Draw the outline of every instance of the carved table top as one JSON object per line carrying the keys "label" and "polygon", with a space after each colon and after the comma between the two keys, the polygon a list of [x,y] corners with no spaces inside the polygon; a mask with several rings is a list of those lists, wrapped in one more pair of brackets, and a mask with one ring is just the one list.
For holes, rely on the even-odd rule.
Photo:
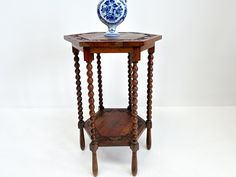
{"label": "carved table top", "polygon": [[70,42],[71,42],[74,47],[82,49],[84,47],[107,48],[105,47],[114,48],[119,48],[138,47],[142,47],[142,50],[148,49],[150,45],[154,45],[155,41],[161,40],[162,36],[160,35],[148,34],[144,33],[132,32],[121,32],[119,37],[106,37],[104,36],[104,32],[90,32],[92,33],[87,33],[68,35],[64,36],[64,39]]}

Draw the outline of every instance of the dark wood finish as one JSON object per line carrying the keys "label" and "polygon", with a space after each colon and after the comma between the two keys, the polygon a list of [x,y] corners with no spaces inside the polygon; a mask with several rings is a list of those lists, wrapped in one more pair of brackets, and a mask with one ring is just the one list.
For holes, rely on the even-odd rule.
{"label": "dark wood finish", "polygon": [[137,115],[137,105],[138,101],[137,99],[138,95],[137,90],[138,92],[138,68],[137,61],[133,61],[132,68],[132,104],[131,104],[132,120],[133,124],[132,129],[132,140],[131,145],[130,147],[133,153],[132,154],[132,162],[131,167],[133,176],[136,176],[137,172],[137,152],[139,145],[137,141],[138,137],[138,132]]}
{"label": "dark wood finish", "polygon": [[96,152],[93,152],[92,150],[92,165],[93,175],[96,177],[98,174],[98,169],[97,156]]}
{"label": "dark wood finish", "polygon": [[72,45],[76,48],[80,50],[84,50],[86,48],[90,48],[90,52],[93,53],[133,53],[134,57],[133,55],[134,60],[139,60],[140,58],[140,51],[146,50],[147,49],[153,47],[156,41],[161,40],[162,36],[160,35],[149,34],[133,32],[126,32],[120,33],[120,37],[109,38],[104,36],[104,33],[100,32],[91,32],[93,33],[88,33],[69,35],[64,36],[64,39],[72,43]]}
{"label": "dark wood finish", "polygon": [[84,60],[87,62],[89,62],[93,61],[94,57],[94,55],[95,54],[91,53],[91,49],[87,47],[85,47],[83,48],[84,56]]}
{"label": "dark wood finish", "polygon": [[[98,146],[130,146],[130,142],[132,141],[132,127],[133,123],[131,117],[132,116],[130,111],[124,108],[123,109],[119,108],[114,109],[116,108],[111,109],[105,108],[104,110],[100,110],[96,113],[95,118],[95,123],[96,141],[97,139]],[[146,127],[145,122],[141,117],[137,116],[138,121],[137,136],[138,137],[140,136]],[[87,133],[91,136],[91,128],[89,125],[91,124],[91,120],[89,118],[85,123],[85,129]]]}
{"label": "dark wood finish", "polygon": [[127,109],[131,111],[131,83],[132,85],[131,81],[132,69],[132,61],[131,57],[133,57],[131,55],[133,54],[129,53],[128,56],[128,108]]}
{"label": "dark wood finish", "polygon": [[88,80],[87,78],[88,85],[88,89],[89,105],[89,110],[90,120],[91,136],[92,141],[96,142],[95,133],[95,113],[94,98],[94,94],[93,90],[94,88],[93,84],[93,80],[92,63],[91,62],[87,62],[87,72]]}
{"label": "dark wood finish", "polygon": [[154,42],[159,40],[163,37],[159,35],[141,33],[133,32],[124,32],[120,33],[120,36],[112,38],[106,37],[105,38],[104,33],[100,32],[94,32],[90,33],[85,33],[81,34],[67,35],[63,38],[66,38],[64,39],[70,42],[74,45],[80,47],[90,47],[90,48],[94,47],[98,48],[101,47],[103,48],[116,47],[120,48],[125,47],[140,47],[149,44],[150,42]]}
{"label": "dark wood finish", "polygon": [[137,175],[137,151],[133,151],[132,153],[132,157],[131,166],[132,175],[135,176]]}
{"label": "dark wood finish", "polygon": [[155,48],[153,47],[149,49],[148,50],[148,65],[147,84],[148,82],[147,87],[147,122],[146,120],[147,132],[146,143],[147,149],[151,149],[151,137],[152,119],[152,98],[153,76],[153,54],[155,50]]}
{"label": "dark wood finish", "polygon": [[[91,58],[85,58],[85,59],[87,62],[87,74],[88,78],[87,80],[88,84],[88,88],[89,106],[90,124],[91,135],[91,139],[92,141],[90,145],[90,149],[92,152],[92,165],[93,175],[96,176],[97,176],[98,172],[97,158],[96,154],[97,148],[96,134],[95,129],[95,113],[94,98],[94,94],[93,90],[94,88],[93,84],[93,80],[92,63]],[[86,56],[91,57],[90,55],[86,55]]]}
{"label": "dark wood finish", "polygon": [[83,115],[82,98],[81,86],[80,69],[79,59],[78,54],[79,56],[79,51],[75,48],[73,46],[72,51],[74,55],[74,59],[75,65],[74,63],[75,71],[76,77],[75,75],[76,81],[77,98],[78,114],[79,123],[78,121],[78,127],[80,130],[80,146],[83,151],[85,148],[84,132],[83,130],[84,126]]}
{"label": "dark wood finish", "polygon": [[[109,38],[104,36],[104,33],[98,32],[91,33],[77,34],[64,36],[64,39],[72,43],[75,63],[76,73],[77,96],[79,120],[81,150],[84,149],[84,137],[83,128],[84,128],[92,140],[90,144],[90,149],[92,152],[92,169],[94,177],[98,175],[97,150],[99,146],[129,146],[132,151],[131,170],[134,177],[137,173],[137,152],[139,148],[138,138],[140,137],[145,128],[147,128],[147,136],[146,141],[147,149],[151,148],[152,109],[153,63],[153,58],[155,43],[156,41],[161,40],[162,36],[158,35],[132,32],[128,33],[120,33],[120,37]],[[101,57],[100,53],[128,53],[128,107],[126,108],[108,109],[103,107],[102,76]],[[141,58],[141,52],[148,49],[147,100],[147,119],[145,122],[138,114],[138,62]],[[89,114],[90,118],[84,122],[83,121],[82,102],[79,63],[79,56],[78,58],[79,51],[83,51],[84,55],[84,59],[87,63],[87,74],[89,105]],[[94,53],[97,53],[97,63],[98,85],[99,109],[97,113],[95,113],[92,62],[94,59]]]}
{"label": "dark wood finish", "polygon": [[136,143],[137,141],[137,105],[138,101],[137,99],[138,95],[137,90],[138,92],[138,86],[137,88],[138,82],[138,72],[137,74],[138,70],[137,62],[133,62],[132,71],[132,106],[131,108],[132,112],[131,110],[132,117],[133,127],[132,136],[133,134],[132,141],[132,142]]}
{"label": "dark wood finish", "polygon": [[103,95],[102,90],[103,92],[102,87],[102,78],[101,63],[101,57],[99,52],[97,55],[97,66],[98,82],[98,88],[99,104],[99,108],[100,110],[104,109],[103,102]]}
{"label": "dark wood finish", "polygon": [[117,48],[91,48],[91,52],[94,53],[128,53],[133,52],[133,48],[128,47],[130,48],[119,48],[115,47]]}

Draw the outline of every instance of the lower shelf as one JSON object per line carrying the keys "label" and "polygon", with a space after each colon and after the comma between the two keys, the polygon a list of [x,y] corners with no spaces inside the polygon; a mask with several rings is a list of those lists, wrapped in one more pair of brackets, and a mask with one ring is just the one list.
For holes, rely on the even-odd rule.
{"label": "lower shelf", "polygon": [[[105,109],[98,111],[96,114],[96,118],[95,122],[96,130],[95,129],[96,134],[96,138],[99,146],[129,146],[131,141],[132,133],[132,124],[131,113],[129,110],[125,109]],[[140,117],[138,115],[138,137],[140,136],[146,127],[145,121]],[[91,136],[90,122],[89,118],[85,123],[84,127],[87,133]]]}

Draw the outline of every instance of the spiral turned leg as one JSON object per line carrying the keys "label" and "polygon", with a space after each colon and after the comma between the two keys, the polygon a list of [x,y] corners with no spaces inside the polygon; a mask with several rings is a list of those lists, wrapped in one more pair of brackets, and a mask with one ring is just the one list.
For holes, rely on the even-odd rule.
{"label": "spiral turned leg", "polygon": [[85,147],[84,132],[83,128],[84,128],[83,114],[82,99],[81,85],[80,70],[79,58],[78,56],[79,52],[76,48],[72,48],[72,50],[74,55],[74,59],[75,65],[74,63],[75,71],[76,77],[75,75],[76,81],[77,98],[78,112],[78,117],[79,121],[78,123],[78,127],[80,130],[80,146],[83,151]]}
{"label": "spiral turned leg", "polygon": [[97,66],[98,82],[98,88],[99,104],[99,110],[103,110],[104,109],[103,102],[103,95],[102,91],[103,93],[102,86],[102,78],[101,63],[101,57],[99,53],[97,55]]}
{"label": "spiral turned leg", "polygon": [[131,82],[132,68],[131,54],[129,52],[128,59],[128,101],[129,99],[128,104],[128,108],[127,109],[131,111]]}
{"label": "spiral turned leg", "polygon": [[139,143],[137,142],[138,134],[138,127],[137,110],[137,106],[138,98],[137,100],[138,95],[137,90],[138,92],[138,72],[137,74],[138,69],[137,62],[135,61],[133,61],[132,72],[132,104],[131,111],[133,127],[132,128],[132,141],[130,147],[132,151],[132,165],[131,163],[132,175],[135,176],[136,176],[137,172],[137,152],[139,148]]}
{"label": "spiral turned leg", "polygon": [[151,143],[152,145],[151,137],[152,119],[152,96],[153,78],[153,59],[154,47],[148,50],[148,71],[147,78],[148,76],[147,83],[148,83],[147,86],[147,119],[146,124],[147,130],[146,145],[148,150],[151,149]]}
{"label": "spiral turned leg", "polygon": [[98,145],[96,141],[95,128],[95,112],[94,99],[94,95],[93,88],[94,90],[93,81],[93,77],[92,66],[91,61],[87,61],[87,74],[88,78],[87,80],[88,84],[88,88],[89,106],[90,123],[91,133],[91,137],[92,141],[90,145],[90,149],[92,152],[92,165],[93,175],[97,177],[98,171],[97,157],[96,152],[98,148]]}

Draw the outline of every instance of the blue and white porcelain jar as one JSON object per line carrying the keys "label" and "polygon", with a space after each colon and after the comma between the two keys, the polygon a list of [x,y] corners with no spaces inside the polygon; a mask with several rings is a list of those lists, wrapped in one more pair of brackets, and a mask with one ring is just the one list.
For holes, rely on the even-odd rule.
{"label": "blue and white porcelain jar", "polygon": [[97,8],[97,13],[101,21],[108,26],[108,32],[105,33],[105,36],[112,37],[120,36],[119,35],[119,34],[116,30],[117,26],[123,22],[127,14],[127,11],[126,0],[101,0],[98,5]]}

